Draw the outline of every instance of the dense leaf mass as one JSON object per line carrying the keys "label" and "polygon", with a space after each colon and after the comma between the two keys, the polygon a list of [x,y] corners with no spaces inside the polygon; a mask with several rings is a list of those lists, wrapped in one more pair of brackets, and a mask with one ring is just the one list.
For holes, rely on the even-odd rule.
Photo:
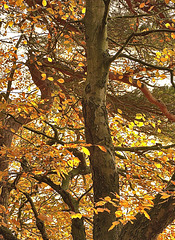
{"label": "dense leaf mass", "polygon": [[175,84],[174,80],[175,60],[175,0],[121,0],[117,1],[111,0],[0,0],[0,239],[7,240],[43,239],[48,240],[66,239],[83,240],[142,240],[163,240],[175,238],[174,220],[175,216],[175,175],[174,171],[175,161],[175,134],[174,130],[175,114],[174,106]]}

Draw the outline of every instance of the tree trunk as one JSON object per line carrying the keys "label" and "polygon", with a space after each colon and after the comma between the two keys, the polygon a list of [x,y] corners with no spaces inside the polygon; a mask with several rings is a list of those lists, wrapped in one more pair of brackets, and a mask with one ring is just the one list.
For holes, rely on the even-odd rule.
{"label": "tree trunk", "polygon": [[83,219],[75,218],[76,219],[72,219],[72,228],[71,232],[73,239],[74,240],[86,240],[86,236],[84,224]]}
{"label": "tree trunk", "polygon": [[[88,0],[86,4],[86,9],[85,24],[86,32],[87,54],[87,78],[83,101],[82,103],[85,122],[85,131],[87,143],[92,144],[90,151],[91,154],[90,159],[92,171],[94,198],[95,203],[107,196],[114,197],[113,193],[118,193],[119,189],[118,174],[115,165],[115,156],[108,123],[108,117],[106,107],[106,92],[108,79],[109,65],[107,47],[108,49],[107,40],[107,32],[106,17],[107,17],[109,1],[97,0]],[[109,204],[105,206],[111,211],[109,213],[105,211],[94,215],[94,221],[93,240],[100,240],[117,239],[117,232],[115,227],[112,231],[108,231],[112,224],[112,222],[116,220],[115,213],[116,209],[111,205]],[[101,150],[97,145],[104,146],[107,152]]]}
{"label": "tree trunk", "polygon": [[[167,189],[165,189],[170,196],[169,198],[165,199],[161,198],[161,194],[157,194],[157,195],[154,201],[154,207],[147,211],[150,217],[150,220],[146,218],[143,214],[138,213],[136,216],[136,220],[132,222],[134,223],[128,222],[122,229],[119,238],[121,240],[136,240],[134,239],[140,240],[144,239],[145,240],[153,240],[157,239],[158,235],[170,224],[173,222],[175,214],[175,199],[173,195],[171,196],[175,188],[174,184],[170,182],[168,185]],[[173,181],[175,180],[175,173],[172,178],[172,182]]]}

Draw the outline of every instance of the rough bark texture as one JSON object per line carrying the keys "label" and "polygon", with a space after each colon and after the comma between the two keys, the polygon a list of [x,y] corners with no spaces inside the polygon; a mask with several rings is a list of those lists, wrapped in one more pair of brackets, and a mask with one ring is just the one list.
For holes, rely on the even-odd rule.
{"label": "rough bark texture", "polygon": [[72,219],[72,229],[71,233],[72,233],[73,240],[86,240],[86,237],[84,224],[82,219],[76,218],[74,219]]}
{"label": "rough bark texture", "polygon": [[[94,201],[97,202],[107,196],[113,196],[113,193],[118,192],[118,174],[115,167],[115,157],[109,129],[106,107],[106,92],[109,69],[107,47],[107,38],[106,19],[108,11],[108,7],[109,1],[95,0],[88,0],[86,4],[86,10],[87,10],[85,18],[87,52],[87,79],[83,101],[83,110],[85,122],[85,130],[87,143],[93,144],[90,148],[91,156],[90,158],[92,171],[94,194]],[[109,204],[106,208],[110,209],[110,214],[106,212],[95,214],[94,219],[94,223],[93,240],[100,240],[117,239],[117,233],[115,228],[111,231],[108,230],[112,224],[112,222],[116,220],[115,215],[115,208]],[[105,146],[106,152],[99,149],[97,145]]]}
{"label": "rough bark texture", "polygon": [[148,211],[147,211],[151,219],[150,220],[146,218],[143,214],[141,215],[140,213],[136,215],[136,220],[132,225],[130,222],[124,226],[119,237],[120,240],[143,240],[141,239],[148,240],[155,240],[160,233],[174,220],[175,212],[175,198],[171,197],[167,199],[162,199],[160,194],[158,194],[154,202],[154,207]]}

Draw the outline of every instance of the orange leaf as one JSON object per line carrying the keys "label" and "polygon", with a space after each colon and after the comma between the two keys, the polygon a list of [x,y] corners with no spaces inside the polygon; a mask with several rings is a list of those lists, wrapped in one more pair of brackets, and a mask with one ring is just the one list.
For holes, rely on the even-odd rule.
{"label": "orange leaf", "polygon": [[120,223],[119,221],[115,221],[111,224],[113,225],[107,230],[110,231],[111,230]]}
{"label": "orange leaf", "polygon": [[106,148],[103,146],[97,145],[102,151],[107,152]]}
{"label": "orange leaf", "polygon": [[142,87],[142,83],[138,80],[137,81],[138,88],[139,86],[141,88]]}
{"label": "orange leaf", "polygon": [[1,213],[6,212],[6,208],[2,205],[0,205],[0,211]]}
{"label": "orange leaf", "polygon": [[84,63],[81,62],[77,65],[80,66],[84,66]]}
{"label": "orange leaf", "polygon": [[146,218],[150,220],[151,219],[148,213],[144,210],[143,211],[143,212]]}
{"label": "orange leaf", "polygon": [[57,81],[60,83],[64,83],[64,79],[58,79]]}
{"label": "orange leaf", "polygon": [[108,202],[111,201],[111,198],[108,196],[103,199]]}
{"label": "orange leaf", "polygon": [[51,222],[52,220],[52,218],[50,217],[45,216],[47,215],[41,214],[37,216],[39,217],[38,218],[42,220],[43,221],[47,221]]}
{"label": "orange leaf", "polygon": [[145,6],[145,3],[141,3],[139,7],[142,8]]}
{"label": "orange leaf", "polygon": [[171,197],[171,195],[164,193],[160,194],[162,195],[161,198],[162,199],[167,199],[167,198]]}

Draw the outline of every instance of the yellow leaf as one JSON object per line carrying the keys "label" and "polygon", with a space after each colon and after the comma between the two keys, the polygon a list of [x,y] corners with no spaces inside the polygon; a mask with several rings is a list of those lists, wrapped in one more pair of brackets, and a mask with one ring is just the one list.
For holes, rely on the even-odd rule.
{"label": "yellow leaf", "polygon": [[141,115],[143,114],[137,113],[136,115],[136,119],[142,119],[143,116]]}
{"label": "yellow leaf", "polygon": [[27,44],[27,41],[25,40],[22,42],[25,44]]}
{"label": "yellow leaf", "polygon": [[167,28],[171,26],[169,25],[171,24],[167,23],[165,25]]}
{"label": "yellow leaf", "polygon": [[43,0],[42,3],[43,6],[45,7],[47,5],[47,1],[45,0]]}
{"label": "yellow leaf", "polygon": [[133,78],[129,77],[129,82],[132,83],[132,79]]}
{"label": "yellow leaf", "polygon": [[155,166],[160,169],[161,167],[162,169],[162,165],[159,163],[154,163]]}
{"label": "yellow leaf", "polygon": [[155,128],[155,123],[150,123],[154,128]]}
{"label": "yellow leaf", "polygon": [[120,197],[116,192],[115,197],[118,199],[120,199]]}
{"label": "yellow leaf", "polygon": [[7,9],[10,7],[6,4],[4,4],[4,8]]}
{"label": "yellow leaf", "polygon": [[117,109],[118,113],[121,114],[122,114],[122,110],[121,109]]}
{"label": "yellow leaf", "polygon": [[150,220],[151,219],[148,213],[144,210],[143,211],[143,212],[146,218]]}
{"label": "yellow leaf", "polygon": [[102,151],[107,152],[106,148],[103,146],[97,145]]}
{"label": "yellow leaf", "polygon": [[122,216],[123,215],[122,211],[117,211],[116,210],[115,215],[117,218]]}
{"label": "yellow leaf", "polygon": [[75,157],[74,158],[74,165],[78,165],[80,161],[79,158]]}
{"label": "yellow leaf", "polygon": [[82,147],[82,151],[87,155],[90,155],[90,153],[88,149],[84,147]]}
{"label": "yellow leaf", "polygon": [[78,213],[74,214],[71,215],[72,220],[73,218],[77,218],[81,219],[82,218],[82,214]]}
{"label": "yellow leaf", "polygon": [[143,122],[138,122],[137,125],[138,127],[142,127],[144,125]]}
{"label": "yellow leaf", "polygon": [[171,38],[175,39],[175,34],[173,33],[171,33]]}
{"label": "yellow leaf", "polygon": [[49,81],[53,81],[54,80],[53,77],[48,77],[48,78]]}
{"label": "yellow leaf", "polygon": [[69,166],[72,167],[73,167],[73,161],[69,160],[68,163]]}
{"label": "yellow leaf", "polygon": [[46,78],[46,74],[44,72],[42,75],[41,73],[42,79],[43,80],[47,79]]}
{"label": "yellow leaf", "polygon": [[161,133],[161,129],[158,128],[157,132],[160,133]]}
{"label": "yellow leaf", "polygon": [[81,62],[77,65],[80,66],[84,66],[84,63]]}
{"label": "yellow leaf", "polygon": [[52,60],[49,56],[48,58],[48,61],[51,62],[52,62]]}
{"label": "yellow leaf", "polygon": [[85,14],[86,10],[86,8],[83,8],[82,11],[83,14]]}

